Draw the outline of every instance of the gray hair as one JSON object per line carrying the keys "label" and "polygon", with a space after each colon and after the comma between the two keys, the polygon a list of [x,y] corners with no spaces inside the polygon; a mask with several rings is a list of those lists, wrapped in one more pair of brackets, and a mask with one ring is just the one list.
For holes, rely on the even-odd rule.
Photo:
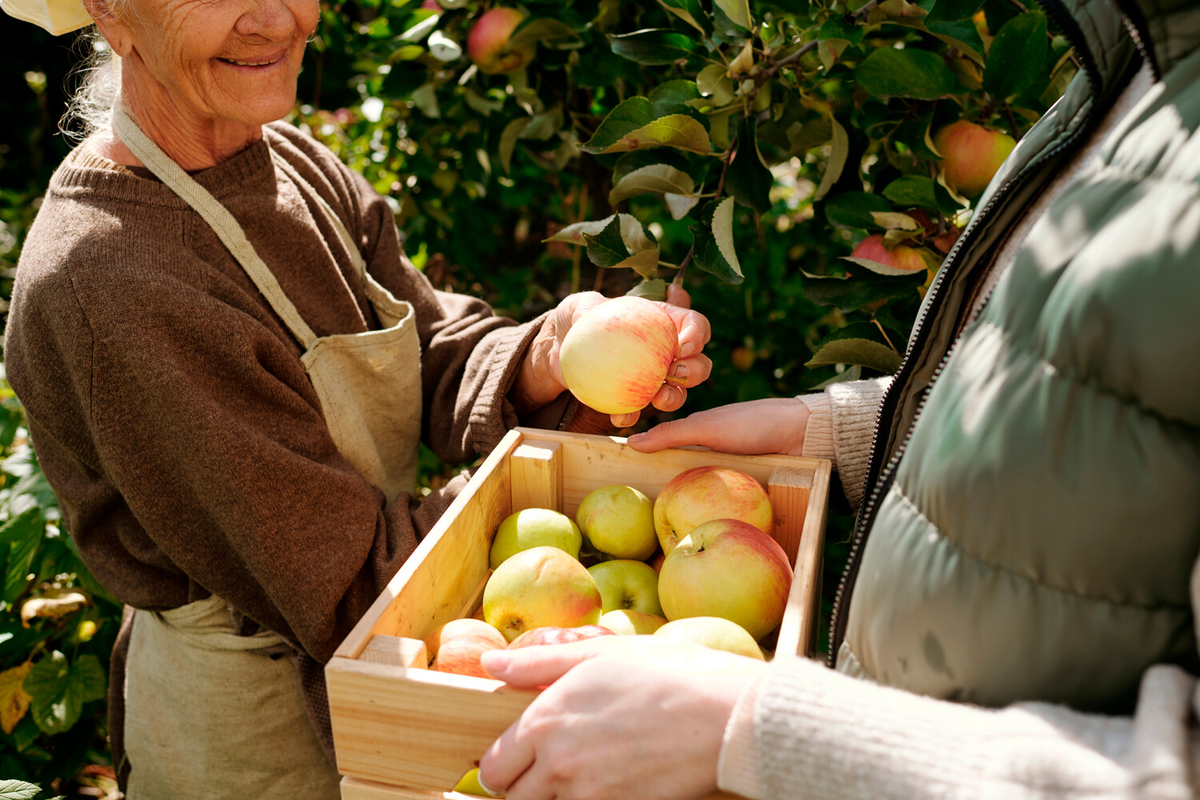
{"label": "gray hair", "polygon": [[120,70],[120,58],[113,51],[95,25],[84,28],[77,39],[74,47],[81,52],[82,59],[71,73],[76,84],[69,100],[67,108],[59,127],[62,133],[70,139],[81,140],[110,124],[112,111],[118,93]]}

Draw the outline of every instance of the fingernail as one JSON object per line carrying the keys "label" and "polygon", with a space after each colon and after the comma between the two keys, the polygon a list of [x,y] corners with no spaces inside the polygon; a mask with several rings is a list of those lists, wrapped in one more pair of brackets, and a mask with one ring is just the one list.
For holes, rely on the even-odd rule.
{"label": "fingernail", "polygon": [[636,444],[643,442],[647,438],[645,433],[636,433],[626,438],[628,443]]}
{"label": "fingernail", "polygon": [[476,778],[480,788],[490,797],[499,798],[504,796],[504,792],[498,792],[489,788],[484,782],[482,776],[481,770],[476,776]]}
{"label": "fingernail", "polygon": [[694,349],[694,343],[687,341],[683,343],[680,349],[679,358],[685,358],[690,357]]}
{"label": "fingernail", "polygon": [[676,365],[673,371],[673,377],[681,381],[686,380],[689,372],[688,367],[684,364],[681,363]]}

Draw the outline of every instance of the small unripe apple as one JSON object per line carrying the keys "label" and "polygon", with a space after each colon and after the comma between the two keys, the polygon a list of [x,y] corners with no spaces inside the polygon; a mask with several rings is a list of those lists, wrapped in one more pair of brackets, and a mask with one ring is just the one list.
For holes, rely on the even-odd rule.
{"label": "small unripe apple", "polygon": [[645,494],[630,486],[615,484],[597,488],[584,497],[578,508],[575,519],[582,533],[596,550],[619,559],[643,560],[650,557],[658,547],[653,521],[652,504]]}
{"label": "small unripe apple", "polygon": [[678,474],[667,483],[657,497],[654,504],[654,521],[656,533],[664,553],[669,554],[674,547],[698,525],[716,519],[734,519],[744,521],[769,535],[773,525],[773,513],[769,497],[760,483],[750,475],[733,468],[709,465],[690,469]]}
{"label": "small unripe apple", "polygon": [[1016,144],[1012,136],[963,120],[959,120],[940,129],[933,138],[934,147],[942,154],[942,164],[946,183],[966,198],[974,198],[983,192]]}
{"label": "small unripe apple", "polygon": [[852,251],[851,257],[875,261],[896,269],[910,271],[925,270],[928,266],[920,254],[916,249],[903,245],[897,245],[889,251],[884,245],[883,234],[872,234],[861,241]]}
{"label": "small unripe apple", "polygon": [[535,44],[529,43],[514,49],[509,48],[509,40],[513,31],[527,16],[523,11],[509,7],[496,7],[486,12],[477,19],[468,36],[467,49],[468,55],[481,72],[489,74],[507,74],[519,70],[532,60],[535,52]]}
{"label": "small unripe apple", "polygon": [[541,627],[574,627],[595,624],[601,615],[602,603],[600,591],[588,570],[576,559],[557,547],[541,546],[519,552],[504,561],[493,573],[485,585],[482,602],[485,621],[499,630],[509,643],[526,630]]}
{"label": "small unripe apple", "polygon": [[649,404],[664,382],[678,350],[678,333],[672,319],[657,302],[634,296],[622,296],[599,304],[586,311],[567,333],[560,348],[560,366],[566,386],[580,402],[605,414],[627,414],[640,410]]}

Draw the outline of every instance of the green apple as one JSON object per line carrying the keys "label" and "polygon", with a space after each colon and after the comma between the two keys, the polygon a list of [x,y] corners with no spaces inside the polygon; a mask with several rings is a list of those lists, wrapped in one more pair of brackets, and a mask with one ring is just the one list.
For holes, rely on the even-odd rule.
{"label": "green apple", "polygon": [[485,585],[482,603],[484,620],[499,630],[509,643],[526,630],[545,626],[572,627],[596,624],[601,613],[602,603],[600,592],[590,573],[578,560],[559,548],[551,546],[537,546],[514,554],[497,567]]}
{"label": "green apple", "polygon": [[549,509],[534,508],[522,510],[512,514],[502,521],[493,540],[489,555],[490,567],[494,570],[515,553],[537,546],[554,546],[578,559],[582,542],[582,534],[574,522],[564,514]]}
{"label": "green apple", "polygon": [[651,566],[645,562],[627,559],[620,559],[600,562],[588,568],[601,593],[604,612],[620,609],[630,609],[660,616],[664,613],[658,597],[658,584],[659,576]]}
{"label": "green apple", "polygon": [[697,525],[715,519],[735,519],[744,521],[769,534],[773,524],[773,511],[766,491],[756,479],[740,470],[719,466],[702,466],[680,472],[666,484],[655,500],[653,512],[656,534],[664,553],[668,552]]}
{"label": "green apple", "polygon": [[723,519],[710,521],[698,526],[666,555],[659,578],[659,596],[667,619],[672,621],[690,617],[717,616],[733,621],[748,631],[756,641],[764,637],[778,625],[785,611],[793,573],[785,551],[774,539],[748,523]]}
{"label": "green apple", "polygon": [[762,650],[749,632],[734,622],[720,617],[700,616],[670,621],[656,630],[653,635],[676,641],[690,642],[714,649],[727,651],[758,660],[765,660]]}
{"label": "green apple", "polygon": [[664,617],[630,609],[616,609],[602,614],[598,624],[617,634],[626,635],[652,634],[668,622]]}
{"label": "green apple", "polygon": [[643,561],[653,555],[658,546],[653,520],[652,503],[646,495],[633,487],[621,485],[610,485],[595,489],[584,498],[577,510],[575,518],[579,528],[597,551],[619,559],[632,559]]}

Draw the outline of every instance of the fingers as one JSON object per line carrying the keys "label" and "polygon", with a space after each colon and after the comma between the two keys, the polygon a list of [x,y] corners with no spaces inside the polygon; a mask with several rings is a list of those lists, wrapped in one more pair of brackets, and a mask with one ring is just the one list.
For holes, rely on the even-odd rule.
{"label": "fingers", "polygon": [[664,303],[663,307],[674,321],[679,332],[679,359],[685,359],[700,353],[711,338],[711,327],[707,318],[698,312]]}
{"label": "fingers", "polygon": [[590,651],[586,648],[572,648],[556,646],[539,646],[513,651],[496,650],[484,653],[480,659],[484,669],[495,678],[521,688],[534,688],[551,684],[573,667],[599,654],[594,651]]}
{"label": "fingers", "polygon": [[[523,716],[508,727],[505,731],[488,749],[480,761],[478,779],[482,787],[494,796],[506,794],[517,780],[533,765],[536,755],[535,747],[530,738],[522,733]],[[525,788],[536,788],[532,785]]]}
{"label": "fingers", "polygon": [[672,282],[668,285],[666,302],[671,305],[686,309],[690,309],[691,305],[690,294],[680,285]]}
{"label": "fingers", "polygon": [[698,414],[690,417],[670,421],[657,425],[645,432],[631,435],[626,442],[631,448],[639,452],[651,453],[670,448],[699,443],[704,438],[701,434],[702,425],[698,423]]}

